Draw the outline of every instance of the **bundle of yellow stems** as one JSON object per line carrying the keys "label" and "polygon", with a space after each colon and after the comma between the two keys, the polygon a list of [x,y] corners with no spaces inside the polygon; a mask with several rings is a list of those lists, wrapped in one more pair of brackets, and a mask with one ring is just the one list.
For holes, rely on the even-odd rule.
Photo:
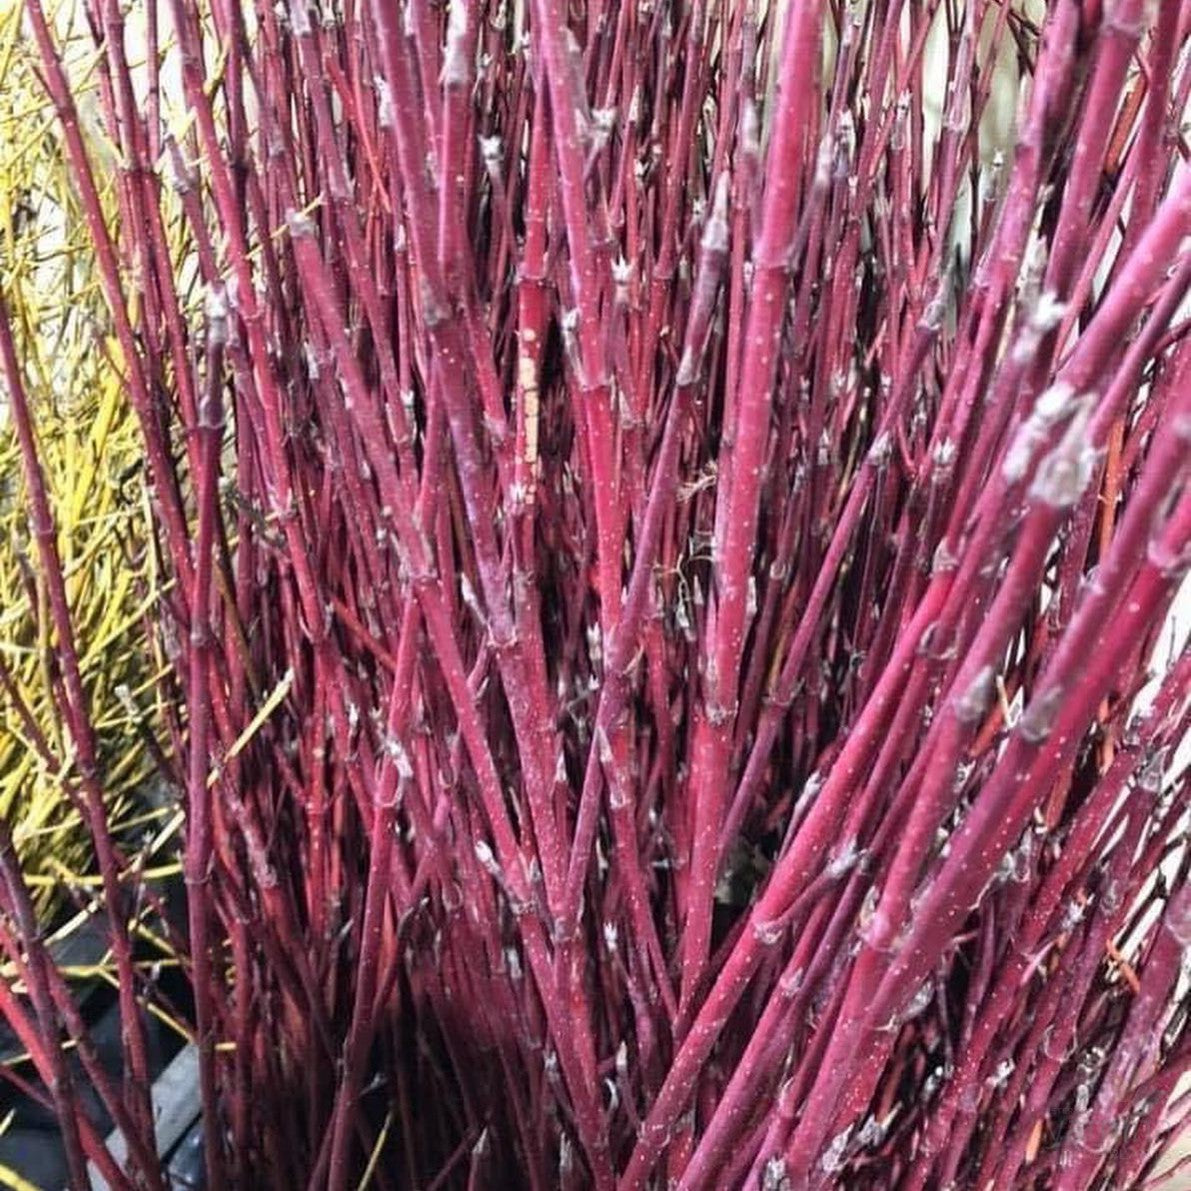
{"label": "bundle of yellow stems", "polygon": [[[110,820],[117,831],[148,825],[132,796],[151,768],[143,740],[155,724],[154,648],[145,633],[143,612],[156,595],[135,421],[124,394],[119,353],[108,332],[108,314],[98,284],[86,225],[76,208],[55,120],[29,63],[20,34],[20,5],[0,4],[0,282],[16,328],[36,416],[40,455],[50,492],[90,713],[98,739]],[[0,811],[10,822],[26,877],[47,919],[71,886],[86,887],[93,868],[88,834],[71,800],[72,746],[56,701],[55,642],[46,604],[46,588],[30,538],[19,451],[0,388]]]}

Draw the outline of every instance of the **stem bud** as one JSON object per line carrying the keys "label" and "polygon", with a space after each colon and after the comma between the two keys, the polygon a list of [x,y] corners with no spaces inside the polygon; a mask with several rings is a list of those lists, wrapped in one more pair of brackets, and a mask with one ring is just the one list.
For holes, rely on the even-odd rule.
{"label": "stem bud", "polygon": [[954,716],[962,723],[971,724],[980,722],[991,705],[995,694],[995,670],[990,664],[981,669],[966,691],[956,700]]}

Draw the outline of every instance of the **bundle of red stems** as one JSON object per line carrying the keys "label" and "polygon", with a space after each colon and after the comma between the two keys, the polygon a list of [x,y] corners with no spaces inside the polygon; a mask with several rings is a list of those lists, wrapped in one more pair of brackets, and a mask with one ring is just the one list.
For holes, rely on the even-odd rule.
{"label": "bundle of red stems", "polygon": [[[97,161],[51,21],[29,0],[25,20],[89,227],[129,401],[140,417],[161,587],[151,626],[164,654],[162,772],[185,809],[186,923],[177,940],[192,992],[211,1187],[976,1188],[1142,1187],[1191,1110],[1179,1080],[1191,1067],[1187,738],[1191,657],[1169,618],[1191,544],[1190,174],[1180,124],[1191,91],[1191,2],[1171,0],[841,0],[403,1],[145,0],[148,54],[134,53],[121,0],[85,0],[109,162]],[[112,1187],[161,1188],[142,1018],[152,991],[128,923],[153,888],[111,831],[36,440],[36,404],[6,317],[0,347],[54,629],[61,701],[119,979],[124,1072],[106,1076],[40,935],[10,846],[3,848],[3,947],[21,979],[2,996],[60,1122],[76,1186],[92,1161]],[[121,1170],[83,1106],[88,1082],[129,1143]],[[1006,73],[1018,108],[1003,153],[989,129]],[[188,118],[166,120],[162,63],[174,63]],[[119,225],[105,223],[100,188],[117,192]]]}

